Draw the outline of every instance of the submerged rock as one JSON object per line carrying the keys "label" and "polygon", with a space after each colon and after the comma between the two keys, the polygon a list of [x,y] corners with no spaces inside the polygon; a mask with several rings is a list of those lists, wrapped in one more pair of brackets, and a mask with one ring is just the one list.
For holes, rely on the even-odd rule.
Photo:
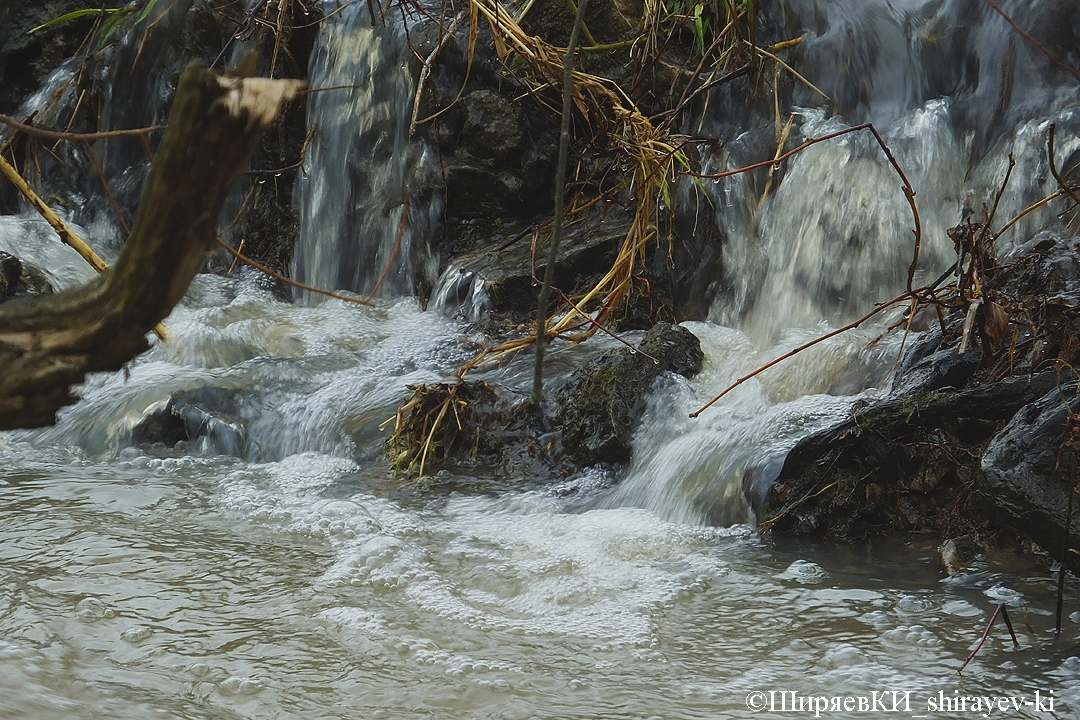
{"label": "submerged rock", "polygon": [[32,265],[23,262],[18,258],[0,250],[0,302],[17,297],[34,297],[53,293],[54,289],[43,271]]}
{"label": "submerged rock", "polygon": [[688,329],[666,323],[660,323],[648,332],[637,349],[623,348],[607,352],[587,363],[573,373],[570,379],[557,393],[552,402],[550,415],[553,425],[562,429],[563,448],[569,457],[583,465],[624,462],[630,458],[632,437],[640,421],[646,398],[656,378],[668,370],[690,378],[701,370],[704,356],[697,338]]}
{"label": "submerged rock", "polygon": [[942,565],[949,575],[955,575],[965,572],[977,561],[981,551],[981,547],[977,535],[970,534],[954,538],[951,538],[942,543],[938,550]]}
{"label": "submerged rock", "polygon": [[207,455],[224,455],[243,457],[247,442],[246,429],[225,410],[232,404],[232,395],[223,389],[208,387],[174,393],[168,400],[151,407],[145,415],[132,430],[131,439],[132,445],[145,448],[161,447],[168,448],[180,447],[186,451]]}

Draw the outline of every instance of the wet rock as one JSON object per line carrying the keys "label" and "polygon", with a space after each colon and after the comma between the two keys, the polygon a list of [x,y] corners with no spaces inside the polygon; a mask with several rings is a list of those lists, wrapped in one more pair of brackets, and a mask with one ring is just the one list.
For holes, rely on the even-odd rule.
{"label": "wet rock", "polygon": [[632,436],[640,421],[646,398],[656,378],[663,372],[673,372],[690,377],[701,371],[703,355],[698,339],[687,329],[665,323],[660,323],[647,333],[636,351],[626,348],[606,352],[575,371],[569,380],[556,394],[552,401],[550,415],[555,426],[561,428],[564,452],[573,460],[583,465],[624,462],[630,458]]}
{"label": "wet rock", "polygon": [[[538,290],[533,281],[534,270],[537,277],[542,277],[546,267],[546,259],[548,231],[539,247],[534,264],[531,227],[517,232],[496,233],[496,240],[478,248],[460,255],[454,259],[454,272],[468,275],[475,282],[482,281],[490,300],[490,307],[501,312],[524,314],[535,312]],[[588,289],[613,263],[630,225],[630,219],[622,212],[612,212],[605,218],[573,223],[566,227],[556,263],[554,285],[570,294]]]}
{"label": "wet rock", "polygon": [[23,262],[18,258],[0,250],[0,302],[17,297],[34,297],[53,293],[54,289],[45,274],[35,266]]}
{"label": "wet rock", "polygon": [[131,443],[135,446],[146,448],[160,447],[171,448],[179,447],[185,451],[205,455],[226,455],[243,457],[247,442],[246,431],[244,426],[221,408],[228,408],[234,404],[234,398],[228,391],[218,388],[208,387],[174,393],[168,400],[154,405],[132,430]]}
{"label": "wet rock", "polygon": [[460,139],[476,148],[481,149],[484,155],[501,160],[519,156],[525,150],[527,139],[525,127],[525,117],[521,105],[491,90],[477,90],[463,97],[461,102],[464,118]]}
{"label": "wet rock", "polygon": [[489,480],[478,481],[484,490],[505,489],[507,479],[529,478],[538,481],[567,475],[574,468],[560,461],[559,434],[553,433],[541,409],[530,403],[525,395],[508,388],[493,386],[483,381],[453,381],[415,387],[407,404],[411,409],[400,419],[401,425],[387,446],[391,462],[398,472],[415,478],[423,472],[425,489],[452,490],[470,486],[476,492],[478,484],[462,479],[471,477],[469,471],[477,469]]}
{"label": "wet rock", "polygon": [[543,408],[533,405],[523,392],[478,381],[452,381],[415,387],[398,422],[399,426],[386,448],[392,464],[401,474],[415,478],[423,472],[425,488],[448,490],[470,486],[464,479],[480,468],[485,488],[503,487],[508,482],[546,482],[567,477],[586,466],[629,460],[632,438],[654,380],[665,371],[691,376],[702,369],[703,356],[698,339],[685,328],[660,323],[644,337],[637,350],[625,349],[610,351],[581,366]]}
{"label": "wet rock", "polygon": [[[1071,450],[1061,451],[1069,416],[1080,409],[1076,382],[1052,390],[1039,400],[1019,411],[1004,429],[993,438],[981,460],[981,473],[976,483],[976,491],[991,518],[1003,526],[1031,539],[1057,557],[1063,544],[1066,512],[1072,469]],[[1070,537],[1080,537],[1080,502],[1074,505]],[[1070,553],[1067,564],[1074,570],[1080,569],[1080,559]]]}
{"label": "wet rock", "polygon": [[752,507],[763,526],[779,533],[848,540],[890,533],[932,528],[944,534],[982,529],[983,515],[975,511],[967,488],[981,476],[979,457],[991,438],[1020,408],[1039,399],[1056,385],[1052,371],[1036,375],[1011,377],[995,383],[962,390],[943,388],[927,392],[914,392],[853,409],[851,419],[801,440],[789,454],[775,483],[763,492],[747,488]]}
{"label": "wet rock", "polygon": [[[984,308],[993,305],[1010,320],[1005,331],[989,332],[985,312],[978,316],[965,353],[959,353],[965,311],[957,307],[927,329],[905,354],[888,397],[854,405],[851,419],[800,441],[789,455],[774,486],[767,488],[743,484],[763,528],[780,533],[847,540],[928,529],[947,539],[1000,531],[1021,536],[1058,554],[1063,534],[1067,475],[1058,453],[1069,412],[1080,407],[1074,384],[1060,391],[1057,369],[1080,363],[1080,240],[1045,232],[1012,250],[986,273],[983,291]],[[942,547],[943,557],[956,555],[952,545]]]}
{"label": "wet rock", "polygon": [[940,331],[935,328],[925,334],[905,357],[904,364],[900,367],[897,380],[894,384],[893,394],[899,396],[922,392],[934,391],[947,387],[963,388],[975,374],[983,355],[979,349],[973,346],[968,348],[964,354],[958,353],[956,348],[951,346],[942,347]]}
{"label": "wet rock", "polygon": [[[490,29],[483,28],[470,58],[467,23],[458,32],[458,40],[445,46],[431,83],[431,105],[426,107],[425,114],[440,112],[436,121],[423,127],[439,151],[446,216],[445,236],[438,244],[444,260],[491,240],[491,232],[550,214],[554,201],[552,181],[558,146],[558,124],[533,101],[522,101],[516,88],[506,86],[499,74],[502,65],[491,46]],[[467,93],[460,95],[463,84],[468,83]],[[474,226],[480,226],[482,232],[473,234]]]}
{"label": "wet rock", "polygon": [[11,114],[23,99],[38,89],[49,74],[62,60],[75,54],[87,31],[96,20],[93,16],[55,25],[47,30],[31,34],[31,29],[76,10],[84,9],[88,6],[80,0],[7,0],[0,4],[0,113]]}
{"label": "wet rock", "polygon": [[720,294],[723,286],[723,249],[727,236],[717,223],[717,215],[695,185],[684,177],[679,185],[676,207],[668,243],[660,242],[654,245],[648,268],[653,279],[652,294],[664,296],[656,299],[669,302],[674,315],[679,321],[692,320],[705,320],[714,302]]}
{"label": "wet rock", "polygon": [[955,575],[968,570],[977,559],[981,551],[977,536],[970,534],[946,540],[939,548],[939,556],[943,567],[950,576]]}

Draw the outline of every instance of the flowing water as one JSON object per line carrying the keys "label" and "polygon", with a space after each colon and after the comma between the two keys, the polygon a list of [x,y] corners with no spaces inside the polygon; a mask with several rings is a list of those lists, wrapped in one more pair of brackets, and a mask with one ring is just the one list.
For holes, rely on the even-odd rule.
{"label": "flowing water", "polygon": [[[852,402],[885,386],[899,347],[891,338],[868,349],[880,326],[842,335],[744,385],[695,421],[686,415],[746,371],[903,289],[911,250],[911,219],[897,179],[869,137],[850,136],[799,155],[766,200],[749,177],[709,186],[730,238],[726,270],[732,290],[704,322],[688,324],[706,350],[706,369],[692,380],[666,375],[654,387],[626,479],[593,468],[552,487],[519,478],[515,489],[476,493],[402,489],[382,458],[385,424],[411,385],[442,379],[476,351],[474,332],[451,313],[422,310],[415,298],[389,293],[373,309],[332,300],[315,306],[274,302],[251,278],[200,277],[168,321],[172,336],[118,373],[92,376],[54,428],[0,434],[0,718],[735,718],[750,715],[759,693],[773,693],[775,716],[789,695],[851,698],[849,717],[876,692],[908,717],[1075,717],[1080,704],[1079,587],[1070,581],[1064,634],[1052,641],[1054,581],[1044,563],[1006,556],[980,561],[969,573],[945,579],[932,544],[918,539],[835,548],[759,537],[742,491],[744,479],[767,484],[798,436],[845,416]],[[1012,151],[1018,164],[998,216],[1007,218],[1054,188],[1044,159],[1047,122],[1058,122],[1061,165],[1078,148],[1075,90],[977,2],[791,2],[783,7],[786,23],[809,29],[802,72],[836,98],[838,116],[805,97],[792,110],[798,132],[809,137],[872,118],[919,193],[926,273],[934,276],[952,261],[944,229],[994,193]],[[313,103],[312,116],[328,133],[300,193],[310,280],[369,291],[382,260],[323,267],[320,251],[388,257],[403,214],[399,186],[425,162],[423,146],[358,160],[359,136],[405,147],[409,93],[351,99],[335,109]],[[246,433],[235,456],[217,455],[213,444],[193,442],[172,451],[131,447],[135,423],[173,392],[210,387]],[[388,40],[343,12],[324,32],[313,70],[321,82],[358,82]],[[46,266],[60,286],[84,281],[88,274],[38,219],[0,217],[0,247]],[[955,24],[979,42],[965,74],[942,70],[937,35]],[[956,672],[998,603],[1008,603],[1022,645],[1015,650],[998,628],[961,677]],[[423,263],[424,223],[439,213],[434,195],[410,206],[409,261]],[[1023,696],[1027,704],[938,712],[927,703],[974,696]],[[1010,71],[1017,76],[990,129],[973,110]],[[553,348],[553,383],[591,350]],[[1051,209],[1013,230],[1016,243],[1053,221]],[[739,135],[706,162],[724,169],[743,138]],[[438,478],[447,487],[484,484],[462,472]],[[528,372],[512,369],[487,378],[525,385]],[[841,58],[860,71],[844,85]],[[1003,4],[1030,22],[1020,3]]]}

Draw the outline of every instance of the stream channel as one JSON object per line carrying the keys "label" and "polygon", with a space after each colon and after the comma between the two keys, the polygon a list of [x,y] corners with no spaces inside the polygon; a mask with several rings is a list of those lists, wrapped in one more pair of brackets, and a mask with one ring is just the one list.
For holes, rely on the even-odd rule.
{"label": "stream channel", "polygon": [[[702,341],[706,369],[692,380],[664,375],[654,387],[625,478],[594,467],[552,486],[445,474],[439,490],[401,489],[383,454],[387,425],[411,385],[440,381],[476,352],[479,335],[450,308],[426,308],[403,292],[384,293],[372,309],[334,300],[281,303],[248,276],[200,276],[167,322],[171,335],[120,372],[92,376],[53,428],[0,433],[0,718],[559,718],[733,718],[750,716],[756,691],[857,699],[832,717],[861,717],[857,698],[897,692],[900,717],[1077,717],[1080,709],[1078,584],[1067,584],[1064,633],[1052,634],[1056,579],[1047,561],[1003,553],[949,578],[940,567],[935,541],[918,537],[847,546],[819,545],[758,535],[741,486],[746,472],[773,473],[798,437],[846,416],[852,403],[887,387],[901,338],[891,336],[868,348],[883,324],[843,334],[747,383],[694,421],[687,415],[740,375],[902,291],[911,254],[911,216],[895,175],[869,137],[850,135],[793,157],[780,187],[763,202],[742,179],[707,184],[727,239],[725,270],[730,288],[705,322],[685,323]],[[945,229],[957,223],[964,203],[991,201],[1012,152],[1018,164],[997,216],[1006,219],[1055,189],[1045,163],[1045,129],[1056,121],[1061,165],[1080,147],[1077,84],[978,2],[790,0],[784,11],[808,32],[799,71],[836,100],[836,108],[789,108],[803,137],[813,137],[867,120],[876,123],[919,194],[925,275],[936,276],[956,258]],[[411,84],[387,82],[381,98],[355,96],[349,115],[326,94],[309,111],[321,128],[298,199],[303,219],[297,273],[310,283],[347,287],[384,263],[365,235],[393,238],[401,213],[374,217],[387,202],[372,196],[427,160],[424,147],[400,145],[411,107]],[[179,390],[216,388],[245,428],[243,445],[228,455],[206,439],[171,455],[132,446],[132,429],[150,408]],[[330,84],[376,61],[346,50],[376,45],[365,7],[326,22],[312,63],[313,85]],[[30,214],[0,217],[0,248],[42,265],[61,287],[84,281],[91,274]],[[965,696],[1036,696],[1043,702],[981,712],[935,711],[928,703]],[[1007,603],[1022,645],[1016,650],[1000,625],[961,676],[957,673],[998,603]],[[553,346],[548,386],[555,387],[585,356],[615,343],[601,337],[577,348]],[[411,213],[409,263],[431,264],[421,241],[440,213],[431,205]],[[1058,222],[1050,211],[1032,213],[1001,241],[1002,252]],[[473,377],[526,387],[531,370],[524,361]],[[391,147],[369,152],[350,128],[374,128]],[[692,132],[725,134],[720,110]],[[384,164],[365,175],[333,164],[344,160]],[[730,167],[723,148],[703,161],[713,171]],[[1000,3],[1028,23],[1025,3]],[[366,253],[372,258],[357,269],[339,263]],[[84,230],[106,248],[103,225]],[[758,714],[798,717],[775,706]]]}

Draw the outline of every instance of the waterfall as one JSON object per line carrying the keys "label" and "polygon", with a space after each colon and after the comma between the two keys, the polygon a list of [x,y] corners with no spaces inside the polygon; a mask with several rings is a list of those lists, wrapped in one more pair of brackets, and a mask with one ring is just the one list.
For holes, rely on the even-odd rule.
{"label": "waterfall", "polygon": [[309,101],[309,123],[312,135],[305,162],[305,169],[296,185],[301,228],[295,252],[294,277],[303,283],[364,293],[373,291],[385,274],[380,290],[409,294],[420,278],[433,285],[437,269],[427,243],[441,216],[441,200],[426,175],[436,166],[432,148],[409,133],[415,85],[410,67],[405,24],[394,17],[372,25],[367,6],[359,2],[325,19],[310,62],[309,81],[312,88],[349,87],[313,94]]}
{"label": "waterfall", "polygon": [[[801,141],[867,122],[875,124],[915,189],[922,231],[921,277],[935,276],[952,261],[953,248],[945,230],[957,223],[965,202],[978,212],[992,205],[1012,152],[1018,164],[998,210],[998,225],[1056,188],[1046,166],[1045,130],[1049,122],[1059,122],[1059,164],[1076,149],[1075,80],[1009,27],[1006,21],[985,3],[878,0],[843,2],[788,1],[777,12],[792,36],[806,33],[794,57],[799,73],[828,96],[827,100],[800,81],[793,81],[789,108],[782,107],[778,125],[793,117],[792,137]],[[730,235],[725,257],[727,293],[714,306],[710,320],[743,328],[761,341],[775,340],[785,328],[848,321],[903,290],[912,253],[914,223],[899,178],[867,131],[817,145],[792,158],[765,197],[761,177],[739,176],[715,197],[719,221]],[[768,154],[776,149],[777,137],[763,143],[760,129],[743,129],[708,160],[707,171],[730,170],[745,164],[746,146]],[[1045,29],[1057,18],[1077,31],[1067,2],[1015,3],[1001,4],[1024,28]],[[733,125],[732,112],[722,107],[703,118],[701,131],[723,137]],[[1031,216],[1005,242],[1052,222],[1051,212]]]}
{"label": "waterfall", "polygon": [[[899,177],[870,133],[862,131],[809,147],[775,170],[766,194],[767,170],[705,183],[720,227],[726,229],[723,287],[706,323],[692,324],[706,351],[706,370],[695,380],[669,379],[652,397],[635,445],[631,474],[605,503],[642,506],[679,521],[727,524],[752,520],[743,490],[767,486],[776,476],[788,451],[801,436],[845,418],[859,392],[874,394],[885,383],[899,351],[899,338],[891,336],[869,346],[884,330],[883,324],[848,332],[790,359],[737,389],[695,421],[685,415],[743,375],[812,338],[851,321],[905,290],[914,244],[914,221]],[[996,211],[995,229],[1058,187],[1047,164],[1047,130],[1057,123],[1057,165],[1069,169],[1080,146],[1080,105],[1075,79],[1013,30],[1002,17],[982,1],[866,0],[847,2],[789,0],[777,6],[772,20],[795,36],[805,33],[792,62],[800,74],[828,96],[827,100],[800,80],[787,78],[793,89],[778,100],[782,114],[747,127],[744,108],[716,101],[691,129],[725,139],[705,160],[706,172],[728,171],[773,156],[782,124],[792,117],[791,148],[806,140],[872,121],[913,186],[921,223],[921,251],[915,285],[934,279],[956,259],[948,233],[968,204],[982,221],[1000,188],[1012,155],[1016,165]],[[1048,50],[1077,67],[1079,24],[1070,3],[1048,1],[999,3],[1021,26],[1053,41]],[[1024,241],[1039,229],[1062,225],[1045,207],[1027,216],[999,240],[999,251]]]}

